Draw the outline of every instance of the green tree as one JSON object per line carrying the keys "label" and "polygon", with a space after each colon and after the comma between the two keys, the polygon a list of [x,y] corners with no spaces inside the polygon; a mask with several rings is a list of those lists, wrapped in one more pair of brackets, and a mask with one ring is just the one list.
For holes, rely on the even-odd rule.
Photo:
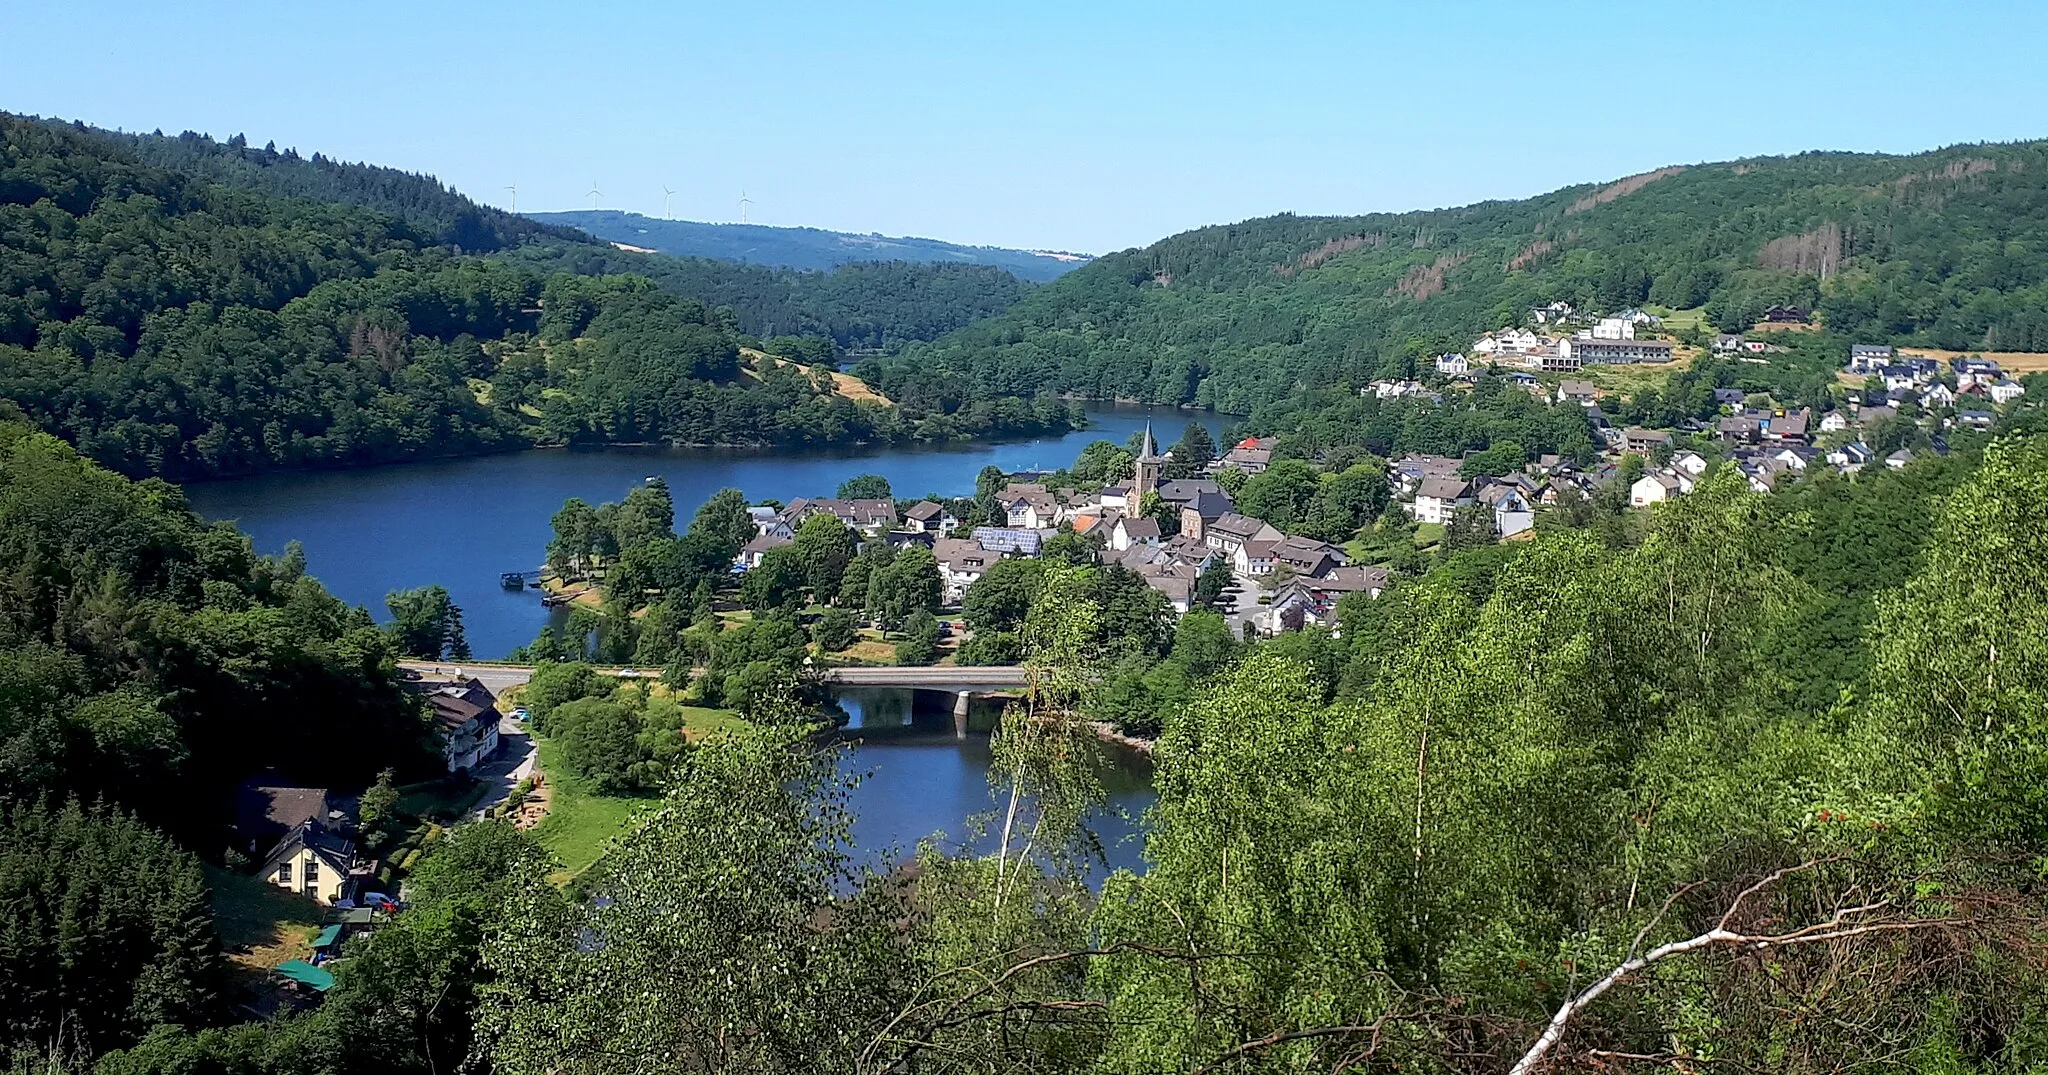
{"label": "green tree", "polygon": [[806,572],[806,579],[816,601],[829,604],[837,599],[845,573],[858,552],[858,536],[833,516],[821,513],[809,516],[797,530],[793,545]]}
{"label": "green tree", "polygon": [[641,785],[641,764],[647,759],[639,737],[639,721],[627,707],[607,699],[583,698],[557,705],[548,719],[547,735],[558,741],[565,768],[599,794],[622,794]]}
{"label": "green tree", "polygon": [[853,614],[847,608],[828,608],[813,627],[813,638],[821,652],[831,653],[842,651],[852,646],[857,639],[856,623]]}
{"label": "green tree", "polygon": [[1247,480],[1237,497],[1238,512],[1268,521],[1283,530],[1291,530],[1308,516],[1310,505],[1321,488],[1319,477],[1313,465],[1302,459],[1276,460],[1266,471]]}
{"label": "green tree", "polygon": [[913,611],[936,611],[942,591],[942,581],[932,551],[914,545],[898,553],[885,565],[875,571],[866,596],[866,606],[882,624],[893,629],[901,626]]}
{"label": "green tree", "polygon": [[931,612],[920,609],[911,613],[905,618],[903,631],[905,638],[895,646],[895,661],[901,665],[926,665],[936,660],[939,635],[938,621]]}
{"label": "green tree", "polygon": [[359,802],[358,815],[361,826],[367,832],[374,832],[387,820],[393,817],[398,801],[398,794],[395,787],[396,774],[394,770],[388,768],[379,772],[376,782],[363,792]]}
{"label": "green tree", "polygon": [[836,494],[839,499],[891,499],[893,495],[890,484],[886,477],[874,474],[862,474],[845,480],[839,486]]}
{"label": "green tree", "polygon": [[464,661],[470,657],[470,649],[465,636],[461,611],[443,586],[431,586],[388,593],[384,602],[394,621],[386,628],[395,649],[402,655],[432,660],[446,658]]}
{"label": "green tree", "polygon": [[1165,469],[1165,476],[1172,479],[1196,477],[1205,465],[1216,457],[1216,446],[1208,430],[1200,422],[1190,422],[1181,437],[1168,451],[1169,459]]}
{"label": "green tree", "polygon": [[795,544],[768,549],[758,565],[748,570],[742,580],[740,597],[746,606],[757,611],[769,611],[791,607],[800,601],[809,577],[804,554]]}

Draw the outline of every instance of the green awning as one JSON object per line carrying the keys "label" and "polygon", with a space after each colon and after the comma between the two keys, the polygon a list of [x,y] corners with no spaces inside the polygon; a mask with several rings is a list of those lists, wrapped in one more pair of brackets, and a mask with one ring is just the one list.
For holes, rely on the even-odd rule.
{"label": "green awning", "polygon": [[283,963],[275,968],[276,973],[290,980],[309,986],[318,991],[324,992],[336,984],[333,975],[326,970],[301,960],[291,960]]}
{"label": "green awning", "polygon": [[327,926],[318,934],[313,943],[314,949],[318,950],[325,949],[337,943],[341,935],[342,926],[337,924]]}

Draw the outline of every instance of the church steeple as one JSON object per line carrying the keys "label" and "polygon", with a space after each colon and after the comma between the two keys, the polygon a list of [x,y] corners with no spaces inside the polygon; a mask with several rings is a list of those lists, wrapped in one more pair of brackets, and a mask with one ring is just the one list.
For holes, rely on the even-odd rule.
{"label": "church steeple", "polygon": [[1133,501],[1158,487],[1163,476],[1164,458],[1157,453],[1156,444],[1149,419],[1144,432],[1140,455],[1135,459],[1132,494]]}

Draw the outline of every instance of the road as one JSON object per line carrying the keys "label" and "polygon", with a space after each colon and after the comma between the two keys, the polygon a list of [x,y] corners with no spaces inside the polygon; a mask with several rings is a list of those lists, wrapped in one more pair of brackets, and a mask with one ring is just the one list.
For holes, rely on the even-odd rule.
{"label": "road", "polygon": [[824,682],[847,685],[908,687],[996,689],[1026,686],[1027,669],[1015,666],[847,666],[823,670]]}
{"label": "road", "polygon": [[[1012,666],[848,666],[822,670],[825,682],[849,685],[911,687],[996,689],[1020,687],[1026,684],[1026,669]],[[502,695],[508,688],[528,683],[534,670],[531,666],[453,662],[401,661],[399,666],[427,678],[476,678],[491,692]],[[627,678],[659,675],[651,671],[629,676],[624,669],[598,669],[602,673]]]}

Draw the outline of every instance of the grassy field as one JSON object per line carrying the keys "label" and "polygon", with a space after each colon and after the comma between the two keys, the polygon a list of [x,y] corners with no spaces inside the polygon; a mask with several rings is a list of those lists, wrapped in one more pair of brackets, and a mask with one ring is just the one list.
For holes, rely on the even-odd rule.
{"label": "grassy field", "polygon": [[311,943],[321,927],[322,909],[309,898],[288,892],[253,876],[205,866],[206,878],[212,891],[215,921],[227,956],[237,965],[254,970],[266,970],[288,960],[308,958],[312,953]]}
{"label": "grassy field", "polygon": [[[539,770],[545,774],[550,796],[547,815],[531,830],[535,840],[555,857],[562,867],[550,878],[559,883],[569,882],[596,862],[612,839],[624,831],[638,811],[655,800],[652,796],[618,796],[601,794],[576,777],[562,764],[558,745],[546,739],[537,739]],[[732,710],[677,704],[684,721],[683,736],[692,743],[746,726],[745,720]],[[671,698],[666,688],[655,684],[653,688],[665,701]]]}
{"label": "grassy field", "polygon": [[559,862],[561,867],[550,879],[564,884],[590,867],[602,854],[608,843],[624,829],[635,813],[654,800],[647,797],[617,797],[598,794],[560,764],[559,748],[548,740],[539,741],[539,766],[546,775],[551,797],[547,816],[532,830],[533,838]]}
{"label": "grassy field", "polygon": [[1689,328],[1697,328],[1710,332],[1714,331],[1706,319],[1704,307],[1677,310],[1651,305],[1643,307],[1645,311],[1659,318],[1662,322],[1661,329],[1668,333],[1676,333]]}

